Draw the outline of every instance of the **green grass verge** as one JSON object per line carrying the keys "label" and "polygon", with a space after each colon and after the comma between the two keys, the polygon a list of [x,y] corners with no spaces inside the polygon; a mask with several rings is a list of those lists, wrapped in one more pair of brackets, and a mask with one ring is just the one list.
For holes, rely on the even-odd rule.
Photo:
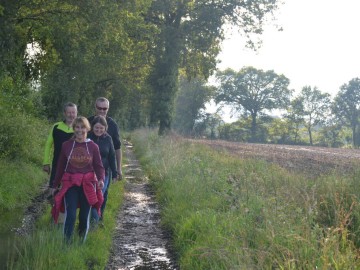
{"label": "green grass verge", "polygon": [[17,251],[8,263],[8,269],[90,269],[104,269],[109,256],[112,240],[112,233],[116,225],[116,218],[123,199],[123,191],[124,181],[112,183],[110,187],[104,222],[104,227],[99,227],[94,230],[90,230],[85,243],[80,243],[76,237],[75,242],[69,245],[65,244],[63,240],[62,224],[54,225],[50,213],[50,205],[47,211],[37,223],[35,232],[31,235],[24,238],[19,238],[14,244]]}
{"label": "green grass verge", "polygon": [[45,174],[43,173],[41,168],[34,164],[26,163],[22,161],[8,161],[0,158],[0,173],[2,177],[2,181],[0,181],[0,212],[7,212],[11,211],[15,209],[21,208],[29,203],[30,199],[34,197],[39,191],[39,187],[45,180]]}
{"label": "green grass verge", "polygon": [[360,269],[358,255],[360,234],[359,230],[360,212],[358,207],[360,191],[358,183],[360,173],[346,176],[333,175],[314,179],[290,173],[277,166],[260,161],[236,158],[224,152],[219,152],[195,143],[191,143],[176,137],[158,137],[155,133],[148,130],[135,131],[131,136],[138,157],[156,189],[158,199],[162,208],[162,222],[172,231],[181,269],[341,269]]}

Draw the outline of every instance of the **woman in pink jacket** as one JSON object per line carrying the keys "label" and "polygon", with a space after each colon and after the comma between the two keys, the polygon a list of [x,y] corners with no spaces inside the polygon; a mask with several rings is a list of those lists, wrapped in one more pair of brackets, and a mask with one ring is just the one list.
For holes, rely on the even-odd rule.
{"label": "woman in pink jacket", "polygon": [[103,201],[101,190],[104,185],[105,170],[102,163],[98,146],[94,142],[87,138],[87,134],[90,129],[90,125],[88,121],[85,117],[79,117],[74,120],[73,126],[74,134],[73,138],[63,143],[57,166],[53,187],[53,194],[60,185],[60,191],[55,195],[55,203],[52,212],[55,222],[57,222],[57,217],[60,210],[64,205],[65,212],[64,233],[67,240],[70,240],[73,234],[76,218],[76,210],[80,206],[78,232],[80,237],[85,241],[88,232],[91,209],[93,206],[99,210]]}

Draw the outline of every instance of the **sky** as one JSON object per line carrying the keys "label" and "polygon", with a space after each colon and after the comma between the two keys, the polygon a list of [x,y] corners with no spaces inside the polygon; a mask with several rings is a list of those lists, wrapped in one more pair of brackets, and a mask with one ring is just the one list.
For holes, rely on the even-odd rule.
{"label": "sky", "polygon": [[[352,79],[360,76],[360,0],[283,0],[284,4],[280,8],[275,17],[275,21],[266,26],[261,36],[262,44],[261,48],[256,52],[245,47],[245,38],[235,29],[226,33],[226,38],[222,44],[222,50],[218,57],[220,64],[216,67],[221,70],[228,68],[238,71],[245,66],[252,66],[258,69],[267,70],[273,70],[277,73],[285,75],[290,81],[289,89],[295,89],[295,95],[299,93],[304,86],[316,87],[322,92],[327,92],[334,98],[342,85],[347,83]],[[229,116],[229,108],[224,108],[223,118],[227,123],[237,120]],[[216,107],[213,103],[206,107],[208,112],[215,113]],[[281,26],[284,31],[278,31],[275,25]]]}
{"label": "sky", "polygon": [[[265,30],[261,38],[263,43],[261,48],[256,52],[245,48],[244,38],[235,30],[227,33],[226,39],[222,45],[222,51],[217,59],[221,61],[217,68],[221,70],[231,68],[238,71],[245,66],[252,66],[258,69],[273,70],[277,73],[285,75],[290,81],[290,88],[294,89],[296,93],[300,92],[303,86],[317,87],[322,92],[328,92],[333,98],[339,90],[340,86],[348,82],[352,79],[360,76],[360,0],[284,0],[284,4],[280,8],[273,25],[266,26]],[[278,32],[274,24],[280,25],[284,30]]]}

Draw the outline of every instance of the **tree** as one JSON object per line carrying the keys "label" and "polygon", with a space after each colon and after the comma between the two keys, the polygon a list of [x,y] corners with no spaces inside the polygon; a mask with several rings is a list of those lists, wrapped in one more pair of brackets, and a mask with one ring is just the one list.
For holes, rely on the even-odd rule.
{"label": "tree", "polygon": [[220,85],[217,90],[216,102],[233,106],[237,111],[242,112],[246,115],[249,114],[252,120],[251,127],[251,133],[252,141],[257,141],[257,119],[261,114],[265,114],[265,110],[272,111],[270,110],[285,108],[289,102],[292,91],[288,89],[289,81],[284,75],[277,75],[273,70],[265,71],[256,69],[252,67],[245,67],[238,72],[228,69],[222,72],[219,72],[216,76],[220,83]]}
{"label": "tree", "polygon": [[[48,119],[57,118],[64,102],[69,101],[77,103],[82,114],[87,115],[92,113],[94,100],[97,96],[105,96],[111,101],[110,114],[115,115],[128,119],[131,110],[132,121],[137,121],[135,115],[145,115],[142,111],[146,102],[136,97],[146,98],[143,91],[145,79],[148,75],[151,52],[154,45],[153,39],[155,27],[145,23],[144,17],[151,2],[140,0],[115,1],[97,0],[79,1],[71,0],[61,1],[53,0],[43,1],[31,0],[27,1],[23,0],[16,1],[4,0],[0,5],[0,88],[10,92],[5,95],[0,94],[0,98],[6,97],[12,100],[6,103],[25,108],[23,99],[28,101],[32,94],[28,91],[30,84],[36,80],[37,89],[36,98],[45,105],[44,112]],[[31,55],[27,55],[26,47],[32,45]],[[135,99],[140,102],[136,106],[131,102]],[[36,111],[43,107],[36,104]]]}
{"label": "tree", "polygon": [[288,119],[274,118],[270,124],[268,130],[269,138],[270,142],[280,144],[284,144],[289,142],[290,140],[290,133]]}
{"label": "tree", "polygon": [[205,136],[211,139],[215,139],[218,135],[218,129],[223,123],[223,121],[220,116],[216,113],[213,114],[209,113],[202,112],[199,117],[199,119],[195,122],[194,129],[195,135],[199,137],[203,137]]}
{"label": "tree", "polygon": [[308,86],[303,87],[298,99],[301,105],[300,114],[303,118],[305,126],[308,132],[310,145],[313,145],[312,128],[317,125],[325,122],[326,116],[328,116],[329,111],[330,107],[330,94],[326,93],[321,93],[317,87],[312,88]]}
{"label": "tree", "polygon": [[323,145],[331,147],[340,147],[347,143],[346,137],[350,130],[349,128],[344,128],[336,119],[334,115],[331,115],[331,116],[327,118],[322,129],[320,131],[320,144]]}
{"label": "tree", "polygon": [[213,1],[207,0],[194,1],[170,0],[166,1],[160,0],[154,0],[146,17],[148,22],[157,26],[158,32],[156,36],[156,47],[154,53],[154,59],[152,71],[149,77],[152,93],[150,122],[152,126],[159,125],[159,134],[163,134],[171,128],[173,104],[178,85],[177,84],[178,72],[180,67],[186,67],[187,76],[192,78],[200,74],[207,78],[216,67],[216,57],[220,50],[219,44],[224,37],[222,27],[226,21],[238,25],[246,34],[255,33],[261,33],[266,14],[270,13],[277,8],[277,0],[256,0],[252,1],[224,0]]}
{"label": "tree", "polygon": [[287,121],[286,122],[289,126],[289,133],[293,136],[293,140],[296,145],[300,139],[300,129],[301,125],[303,125],[304,121],[303,114],[302,116],[303,107],[301,99],[298,97],[291,101],[290,106],[287,107],[287,111],[284,115]]}
{"label": "tree", "polygon": [[144,23],[142,15],[146,10],[147,6],[142,6],[140,1],[121,1],[123,2],[91,0],[87,1],[68,1],[72,6],[72,10],[56,18],[51,21],[50,38],[50,45],[44,46],[41,37],[39,41],[45,51],[55,51],[58,56],[58,62],[43,74],[42,87],[43,99],[47,107],[47,115],[53,118],[57,116],[61,104],[68,100],[78,103],[82,113],[87,115],[93,112],[93,104],[96,97],[101,96],[107,97],[111,101],[110,114],[128,118],[130,109],[132,117],[140,112],[134,112],[134,108],[144,108],[130,103],[135,97],[142,96],[138,92],[148,73],[148,53],[153,29]]}
{"label": "tree", "polygon": [[0,107],[5,107],[12,110],[22,111],[30,114],[34,113],[34,103],[32,99],[33,93],[30,88],[31,79],[36,76],[34,72],[33,63],[27,54],[28,32],[28,28],[21,14],[22,8],[29,1],[15,1],[5,0],[0,2],[0,90]]}
{"label": "tree", "polygon": [[190,81],[184,77],[180,77],[180,82],[178,96],[177,94],[175,105],[174,128],[181,133],[187,135],[191,135],[193,131],[196,120],[201,116],[201,110],[205,110],[205,104],[210,101],[214,91],[214,87],[206,86],[206,81],[199,78],[196,78]]}
{"label": "tree", "polygon": [[354,147],[358,146],[357,142],[356,133],[359,124],[360,108],[360,78],[355,78],[350,80],[348,84],[345,84],[340,87],[340,90],[336,96],[332,105],[332,111],[336,116],[340,123],[349,127],[352,129],[352,142]]}

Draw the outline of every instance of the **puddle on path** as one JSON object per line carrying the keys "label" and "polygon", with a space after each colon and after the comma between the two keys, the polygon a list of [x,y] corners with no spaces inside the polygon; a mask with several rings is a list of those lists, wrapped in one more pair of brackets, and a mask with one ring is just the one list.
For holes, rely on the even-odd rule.
{"label": "puddle on path", "polygon": [[111,253],[106,269],[131,270],[146,270],[155,269],[164,270],[177,269],[174,258],[171,254],[170,249],[170,236],[160,227],[160,220],[159,207],[155,199],[147,178],[143,173],[137,160],[134,154],[130,143],[125,142],[128,165],[125,166],[125,175],[126,179],[124,204],[120,211],[118,218],[118,224],[115,231]]}

